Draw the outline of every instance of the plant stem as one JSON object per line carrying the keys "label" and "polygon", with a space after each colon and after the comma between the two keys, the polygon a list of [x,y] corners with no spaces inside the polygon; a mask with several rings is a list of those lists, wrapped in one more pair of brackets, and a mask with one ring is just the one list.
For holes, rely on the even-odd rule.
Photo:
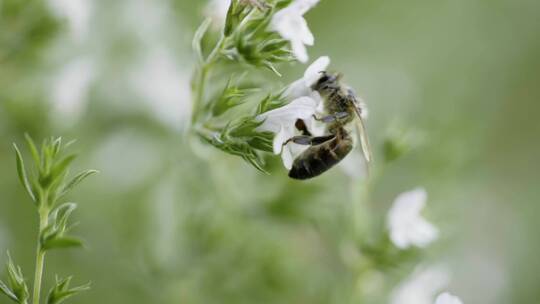
{"label": "plant stem", "polygon": [[217,59],[225,44],[225,38],[222,34],[219,39],[214,48],[209,55],[204,61],[197,71],[197,78],[194,85],[194,94],[192,115],[191,120],[193,126],[196,123],[199,113],[204,97],[204,92],[209,71],[212,65]]}
{"label": "plant stem", "polygon": [[196,73],[197,73],[197,79],[195,83],[195,90],[193,102],[191,122],[193,126],[196,122],[199,114],[199,109],[203,101],[204,96],[204,92],[208,70],[207,64],[203,64]]}
{"label": "plant stem", "polygon": [[39,304],[40,300],[40,296],[41,284],[44,266],[45,255],[45,251],[41,247],[40,240],[43,230],[47,227],[48,223],[49,212],[48,208],[41,208],[39,214],[39,231],[37,243],[36,256],[35,273],[34,282],[33,299],[32,304]]}

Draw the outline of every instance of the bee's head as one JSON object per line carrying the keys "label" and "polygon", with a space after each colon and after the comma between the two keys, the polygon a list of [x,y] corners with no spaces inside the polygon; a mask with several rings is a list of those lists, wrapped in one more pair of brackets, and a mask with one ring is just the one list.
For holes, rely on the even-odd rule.
{"label": "bee's head", "polygon": [[321,76],[320,77],[315,84],[311,87],[313,90],[317,91],[322,94],[322,93],[339,88],[339,81],[342,77],[342,75],[340,74],[332,74],[325,71],[320,72]]}

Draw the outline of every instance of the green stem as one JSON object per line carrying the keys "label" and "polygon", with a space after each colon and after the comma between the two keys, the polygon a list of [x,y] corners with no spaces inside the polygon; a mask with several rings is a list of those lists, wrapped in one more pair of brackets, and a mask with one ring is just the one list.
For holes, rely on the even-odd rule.
{"label": "green stem", "polygon": [[194,94],[192,115],[191,120],[193,126],[196,123],[199,115],[200,110],[202,106],[204,98],[204,92],[206,84],[208,74],[212,65],[218,58],[225,44],[226,39],[222,34],[220,38],[214,48],[209,55],[204,61],[197,71],[197,77],[194,86]]}
{"label": "green stem", "polygon": [[195,83],[195,90],[193,102],[193,107],[191,120],[192,126],[196,123],[199,113],[201,105],[202,105],[204,97],[204,92],[208,70],[207,66],[203,64],[196,73],[197,73],[197,79]]}
{"label": "green stem", "polygon": [[45,251],[41,247],[40,240],[43,230],[47,227],[48,223],[49,212],[48,208],[41,208],[39,215],[40,215],[39,220],[39,231],[37,244],[36,255],[35,273],[34,282],[33,299],[32,304],[39,304],[40,300],[40,296],[41,284],[43,274],[45,255]]}

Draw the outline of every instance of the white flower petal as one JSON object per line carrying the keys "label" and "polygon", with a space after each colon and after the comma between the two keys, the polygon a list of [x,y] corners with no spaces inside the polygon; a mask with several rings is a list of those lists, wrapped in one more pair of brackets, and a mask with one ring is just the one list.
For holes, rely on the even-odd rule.
{"label": "white flower petal", "polygon": [[95,77],[95,70],[92,61],[85,58],[81,58],[67,64],[60,70],[51,88],[51,100],[55,114],[59,114],[63,118],[70,123],[79,119],[86,109],[88,98],[89,89]]}
{"label": "white flower petal", "polygon": [[285,39],[290,41],[292,46],[293,52],[299,61],[303,62],[307,62],[308,58],[307,51],[304,45],[314,45],[314,38],[303,16],[308,10],[318,3],[318,0],[296,0],[287,7],[279,11],[273,16],[269,27],[280,34]]}
{"label": "white flower petal", "polygon": [[390,303],[393,304],[432,304],[436,294],[438,294],[442,289],[446,287],[450,279],[450,275],[445,267],[438,266],[432,266],[432,267],[415,271],[408,279],[403,282],[393,291]]}
{"label": "white flower petal", "polygon": [[294,159],[291,152],[289,145],[286,145],[283,149],[281,155],[284,166],[287,170],[289,170],[293,167],[292,166]]}
{"label": "white flower petal", "polygon": [[281,126],[289,127],[293,127],[297,119],[305,119],[310,118],[315,114],[315,110],[318,105],[317,101],[310,97],[305,96],[296,99],[290,103],[280,108],[269,111],[258,116],[257,119],[260,121],[264,120],[263,124],[256,129],[260,131],[270,131],[275,133],[279,133]]}
{"label": "white flower petal", "polygon": [[436,298],[435,304],[463,304],[463,302],[457,297],[450,294],[446,292],[447,293],[443,293]]}
{"label": "white flower petal", "polygon": [[204,15],[212,19],[213,21],[213,26],[216,28],[220,28],[224,26],[229,6],[230,6],[231,0],[211,0],[206,6],[204,10]]}
{"label": "white flower petal", "polygon": [[437,239],[439,234],[438,229],[424,219],[418,217],[414,225],[410,227],[410,233],[407,235],[410,241],[410,243],[415,245],[421,248],[424,248]]}
{"label": "white flower petal", "polygon": [[402,193],[394,200],[394,203],[389,213],[389,222],[394,223],[399,222],[402,218],[410,217],[419,213],[425,205],[427,199],[427,195],[426,191],[422,188],[418,188],[413,190]]}
{"label": "white flower petal", "polygon": [[300,62],[305,63],[307,62],[309,58],[306,47],[304,45],[302,42],[298,42],[297,40],[292,40],[291,42],[292,50],[295,55],[295,56]]}
{"label": "white flower petal", "polygon": [[285,130],[286,129],[282,126],[281,125],[280,130],[275,136],[273,142],[273,150],[274,154],[280,154],[282,150],[283,144],[287,139],[291,137]]}
{"label": "white flower petal", "polygon": [[309,88],[321,77],[321,72],[326,71],[330,63],[330,58],[327,56],[322,56],[313,62],[305,71],[303,79],[305,83],[305,86]]}
{"label": "white flower petal", "polygon": [[299,155],[309,148],[309,146],[304,145],[300,145],[292,143],[290,143],[283,147],[282,155],[282,159],[284,166],[287,170],[291,169],[294,161]]}
{"label": "white flower petal", "polygon": [[49,0],[48,2],[51,7],[54,14],[61,18],[66,18],[72,36],[76,41],[80,42],[84,41],[88,36],[90,23],[93,12],[93,1],[85,0]]}
{"label": "white flower petal", "polygon": [[311,88],[305,85],[305,82],[303,78],[297,80],[289,85],[286,90],[284,94],[284,96],[290,100],[293,100],[300,97],[305,96],[309,96],[311,92]]}
{"label": "white flower petal", "polygon": [[346,156],[344,160],[337,165],[350,177],[354,179],[364,179],[367,175],[367,165],[365,160],[363,156],[359,153],[354,153],[357,152],[353,150]]}
{"label": "white flower petal", "polygon": [[387,219],[387,223],[389,230],[389,235],[391,240],[395,246],[401,249],[406,249],[412,246],[425,247],[438,238],[438,229],[421,217],[420,213],[424,207],[427,199],[427,193],[423,188],[418,188],[401,194],[396,198],[392,207],[388,213]]}
{"label": "white flower petal", "polygon": [[[325,71],[330,63],[330,60],[328,56],[322,56],[312,63],[306,70],[302,79],[297,80],[290,84],[285,92],[285,96],[290,99],[295,99],[304,96],[309,96],[317,100],[323,101],[318,92],[312,90],[311,87],[321,76],[320,72]],[[322,112],[322,102],[318,110]]]}

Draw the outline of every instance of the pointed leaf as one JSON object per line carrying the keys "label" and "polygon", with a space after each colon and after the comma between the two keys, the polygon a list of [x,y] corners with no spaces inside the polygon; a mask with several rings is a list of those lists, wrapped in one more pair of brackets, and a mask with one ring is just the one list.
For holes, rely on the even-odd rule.
{"label": "pointed leaf", "polygon": [[45,250],[48,250],[60,248],[68,248],[79,247],[83,246],[83,242],[79,239],[74,237],[62,236],[64,237],[58,237],[45,241],[42,248]]}
{"label": "pointed leaf", "polygon": [[56,164],[54,166],[51,172],[51,176],[53,180],[56,179],[66,172],[66,171],[71,164],[75,159],[78,155],[72,154],[65,157]]}
{"label": "pointed leaf", "polygon": [[25,303],[29,296],[28,288],[25,281],[21,268],[15,265],[12,260],[8,252],[7,272],[10,289],[17,299],[18,303]]}
{"label": "pointed leaf", "polygon": [[209,27],[211,23],[211,18],[206,18],[196,31],[192,42],[192,47],[197,56],[200,63],[202,63],[205,61],[202,49],[202,40]]}
{"label": "pointed leaf", "polygon": [[59,280],[57,277],[56,284],[49,292],[47,299],[47,304],[57,304],[61,303],[68,298],[80,292],[85,291],[90,289],[90,283],[72,288],[69,287],[72,277],[70,277],[63,279]]}
{"label": "pointed leaf", "polygon": [[40,154],[39,153],[35,144],[35,143],[29,134],[25,133],[25,137],[27,144],[28,147],[30,151],[35,164],[35,168],[39,169],[41,166]]}
{"label": "pointed leaf", "polygon": [[12,300],[18,303],[19,301],[17,297],[13,292],[5,283],[0,280],[0,292],[7,296],[8,297]]}
{"label": "pointed leaf", "polygon": [[99,171],[95,170],[86,170],[76,175],[73,179],[69,181],[63,189],[60,195],[61,196],[65,195],[68,192],[88,177],[94,174],[99,173]]}
{"label": "pointed leaf", "polygon": [[76,209],[77,205],[74,203],[65,203],[57,208],[54,215],[55,217],[55,225],[59,228],[61,232],[65,231],[67,227],[67,222],[72,212]]}
{"label": "pointed leaf", "polygon": [[33,192],[27,177],[26,171],[23,159],[19,150],[16,144],[12,144],[15,150],[16,156],[17,170],[19,178],[20,181],[23,186],[33,201],[35,202],[35,196]]}

